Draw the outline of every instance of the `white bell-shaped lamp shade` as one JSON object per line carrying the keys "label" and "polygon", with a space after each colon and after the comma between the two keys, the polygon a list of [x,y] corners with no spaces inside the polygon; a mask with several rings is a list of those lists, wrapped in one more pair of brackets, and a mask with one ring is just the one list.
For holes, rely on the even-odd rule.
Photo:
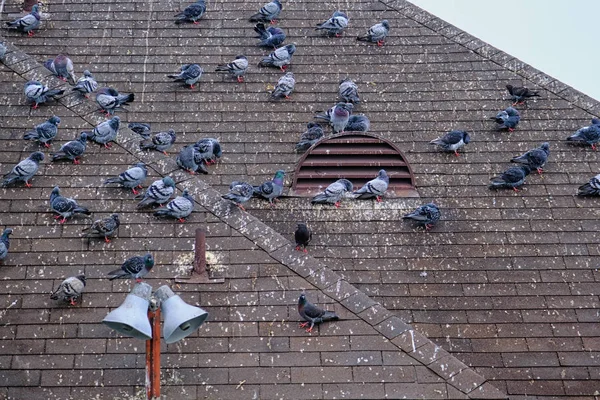
{"label": "white bell-shaped lamp shade", "polygon": [[201,326],[208,316],[208,312],[198,307],[192,306],[186,303],[167,286],[163,285],[153,295],[159,300],[161,311],[164,315],[163,334],[164,339],[167,344],[176,342],[188,336]]}
{"label": "white bell-shaped lamp shade", "polygon": [[146,340],[152,339],[152,331],[148,315],[149,302],[152,292],[151,286],[143,282],[136,284],[121,306],[109,313],[102,322],[111,328],[123,335]]}

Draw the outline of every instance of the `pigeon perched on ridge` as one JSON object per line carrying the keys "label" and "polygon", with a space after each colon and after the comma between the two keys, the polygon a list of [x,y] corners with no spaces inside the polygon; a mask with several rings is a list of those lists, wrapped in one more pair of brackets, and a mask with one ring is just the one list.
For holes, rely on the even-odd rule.
{"label": "pigeon perched on ridge", "polygon": [[46,86],[38,81],[32,80],[27,82],[24,86],[24,93],[28,101],[32,103],[32,109],[38,109],[39,105],[45,103],[49,99],[54,99],[58,96],[64,93],[64,89],[51,89]]}
{"label": "pigeon perched on ridge", "polygon": [[199,81],[204,71],[198,64],[184,64],[180,69],[180,74],[165,75],[169,78],[173,79],[177,82],[181,81],[190,86],[190,89],[194,89],[194,85]]}
{"label": "pigeon perched on ridge", "polygon": [[140,209],[145,207],[149,207],[157,204],[161,206],[166,203],[171,198],[175,191],[175,183],[172,178],[167,176],[159,180],[153,182],[148,188],[144,194],[143,199],[138,203],[137,208]]}
{"label": "pigeon perched on ridge", "polygon": [[425,227],[425,230],[429,230],[437,223],[441,216],[441,213],[437,205],[433,203],[430,203],[420,206],[412,212],[404,215],[402,218],[412,220]]}
{"label": "pigeon perched on ridge", "polygon": [[218,140],[213,138],[204,138],[197,141],[193,146],[199,154],[199,158],[205,161],[207,165],[211,165],[215,163],[217,159],[222,157],[222,150],[220,144]]}
{"label": "pigeon perched on ridge", "polygon": [[36,126],[34,131],[31,131],[24,134],[23,139],[28,140],[37,140],[46,147],[49,148],[50,146],[48,142],[52,141],[56,137],[58,130],[58,126],[62,120],[57,116],[53,116],[46,121]]}
{"label": "pigeon perched on ridge", "polygon": [[329,36],[334,36],[339,37],[344,29],[348,26],[349,22],[349,17],[343,12],[338,10],[333,13],[331,18],[320,24],[317,24],[317,28],[314,30],[323,30]]}
{"label": "pigeon perched on ridge", "polygon": [[377,202],[382,202],[382,197],[388,188],[389,182],[389,177],[384,169],[381,169],[375,179],[369,181],[361,188],[357,191],[353,192],[354,195],[357,195],[356,199],[367,199],[376,198]]}
{"label": "pigeon perched on ridge", "polygon": [[2,183],[2,187],[5,187],[15,183],[24,182],[26,187],[30,188],[32,186],[29,182],[39,169],[39,163],[44,160],[44,153],[37,151],[30,154],[29,157],[21,161],[15,166],[13,167],[11,171],[3,176],[4,181]]}
{"label": "pigeon perched on ridge", "polygon": [[98,88],[98,84],[89,70],[85,70],[82,77],[80,77],[72,90],[81,94],[87,98],[89,97],[88,94],[95,92]]}
{"label": "pigeon perched on ridge", "polygon": [[596,196],[600,195],[600,174],[591,178],[588,183],[583,185],[578,188],[578,196]]}
{"label": "pigeon perched on ridge", "polygon": [[104,146],[105,148],[109,148],[113,145],[109,142],[115,142],[119,131],[120,125],[120,116],[113,116],[110,120],[102,122],[95,127],[92,132],[84,132],[87,134],[87,138],[99,144]]}
{"label": "pigeon perched on ridge", "polygon": [[358,41],[363,41],[377,43],[378,46],[383,46],[386,38],[389,34],[389,23],[386,19],[370,27],[368,31],[365,35],[359,36],[357,38]]}
{"label": "pigeon perched on ridge", "polygon": [[334,134],[342,133],[346,127],[348,123],[353,107],[352,103],[345,103],[339,102],[334,106],[329,109],[325,114],[320,114],[313,117],[316,119],[320,119],[324,120],[328,122],[332,128]]}
{"label": "pigeon perched on ridge", "polygon": [[370,122],[368,118],[364,115],[350,115],[348,122],[344,130],[346,132],[360,132],[367,133],[370,127]]}
{"label": "pigeon perched on ridge", "polygon": [[229,187],[229,191],[227,194],[220,196],[223,198],[229,200],[233,202],[241,209],[245,211],[243,205],[250,200],[253,196],[254,190],[253,186],[245,182],[233,181]]}
{"label": "pigeon perched on ridge", "polygon": [[13,229],[9,228],[5,228],[0,238],[0,262],[4,262],[3,261],[7,256],[9,251],[10,245],[10,241],[9,236],[13,233]]}
{"label": "pigeon perched on ridge", "polygon": [[296,245],[296,251],[302,251],[306,254],[308,252],[306,248],[309,243],[312,239],[312,233],[309,229],[306,224],[302,223],[298,223],[297,228],[294,234],[295,241]]}
{"label": "pigeon perched on ridge", "polygon": [[201,158],[200,154],[193,145],[187,145],[182,148],[176,158],[176,162],[178,166],[193,175],[197,172],[200,172],[204,174],[208,174],[205,161]]}
{"label": "pigeon perched on ridge", "polygon": [[491,189],[508,188],[512,188],[515,192],[519,192],[517,188],[524,184],[526,176],[531,172],[531,168],[526,165],[511,167],[498,176],[494,177],[490,179],[491,183],[487,186]]}
{"label": "pigeon perched on ridge", "polygon": [[138,162],[128,169],[120,174],[116,177],[110,178],[105,181],[104,184],[112,184],[114,183],[119,184],[125,188],[131,189],[135,195],[139,194],[136,188],[142,188],[142,184],[145,180],[147,176],[147,169],[144,163]]}
{"label": "pigeon perched on ridge", "polygon": [[238,55],[232,62],[222,65],[218,65],[215,70],[216,72],[227,73],[236,77],[238,82],[240,83],[244,82],[244,76],[249,67],[248,61],[246,56],[242,55]]}
{"label": "pigeon perched on ridge", "polygon": [[261,197],[268,200],[271,207],[280,195],[281,196],[283,192],[283,186],[285,174],[285,171],[281,170],[277,170],[275,174],[273,180],[265,182],[259,186],[254,186],[254,196]]}
{"label": "pigeon perched on ridge", "polygon": [[294,44],[290,44],[285,46],[277,48],[267,56],[263,57],[259,64],[259,66],[280,68],[283,72],[291,62],[292,57],[296,50],[296,46]]}
{"label": "pigeon perched on ridge", "polygon": [[154,212],[154,216],[161,217],[169,217],[177,219],[181,223],[185,222],[185,218],[186,218],[193,212],[195,204],[194,198],[190,195],[187,189],[184,189],[182,195],[177,197],[171,201],[164,207],[158,209]]}
{"label": "pigeon perched on ridge", "polygon": [[60,79],[72,85],[75,85],[77,81],[74,71],[73,61],[67,56],[63,54],[59,54],[53,59],[49,59],[44,62],[44,66],[56,76]]}
{"label": "pigeon perched on ridge", "polygon": [[276,19],[279,15],[282,9],[282,6],[279,0],[273,0],[262,7],[256,14],[252,15],[249,19],[250,22],[264,22],[277,23]]}
{"label": "pigeon perched on ridge", "polygon": [[8,50],[7,45],[6,47],[6,42],[0,42],[0,60],[3,59]]}
{"label": "pigeon perched on ridge", "polygon": [[305,294],[301,294],[299,298],[298,305],[298,310],[300,317],[305,321],[299,325],[303,328],[309,326],[309,328],[305,331],[311,333],[315,324],[320,324],[320,323],[332,320],[339,320],[338,316],[335,312],[331,311],[327,311],[309,302],[306,297]]}
{"label": "pigeon perched on ridge", "polygon": [[128,111],[122,105],[127,105],[135,99],[134,93],[123,95],[116,90],[112,88],[108,87],[103,88],[99,89],[96,95],[96,102],[100,107],[100,111],[106,114],[107,117],[112,116],[117,110],[121,110]]}
{"label": "pigeon perched on ridge", "polygon": [[523,104],[527,101],[526,100],[532,97],[540,97],[537,91],[533,91],[525,87],[514,87],[513,85],[507,84],[506,88],[511,96],[513,102],[513,106]]}
{"label": "pigeon perched on ridge", "polygon": [[572,135],[567,138],[567,141],[569,141],[586,144],[591,146],[593,150],[596,150],[596,145],[600,140],[600,125],[594,124],[586,127],[584,127],[578,130]]}
{"label": "pigeon perched on ridge", "polygon": [[199,21],[206,11],[206,5],[204,0],[197,0],[196,2],[186,7],[182,12],[175,15],[175,24],[181,24],[186,22],[190,22],[197,25]]}
{"label": "pigeon perched on ridge", "polygon": [[454,152],[455,156],[458,157],[460,156],[458,150],[470,142],[470,135],[465,131],[457,130],[453,130],[440,137],[429,142],[429,144],[439,146],[443,151],[450,152]]}
{"label": "pigeon perched on ridge", "polygon": [[149,143],[141,142],[140,145],[140,149],[143,150],[149,149],[159,151],[168,156],[166,150],[170,149],[175,142],[176,138],[176,132],[172,129],[167,130],[169,131],[163,132],[159,132],[154,135]]}
{"label": "pigeon perched on ridge", "polygon": [[134,133],[138,134],[144,139],[150,139],[151,128],[151,124],[132,122],[128,124],[128,128],[134,132]]}
{"label": "pigeon perched on ridge", "polygon": [[120,268],[112,271],[107,274],[109,276],[109,280],[120,279],[129,279],[127,278],[135,279],[138,283],[142,281],[142,278],[146,276],[154,266],[154,257],[149,253],[143,256],[134,256],[128,259],[122,264]]}
{"label": "pigeon perched on ridge", "polygon": [[296,152],[303,152],[307,150],[322,138],[324,137],[324,132],[322,127],[318,124],[314,122],[309,122],[307,125],[307,130],[302,134],[298,143],[296,144],[295,149]]}
{"label": "pigeon perched on ridge", "polygon": [[282,44],[286,38],[286,36],[283,30],[277,27],[265,27],[264,23],[258,22],[254,28],[254,31],[258,34],[257,38],[261,39],[257,46],[264,47],[269,47],[276,48]]}
{"label": "pigeon perched on ridge", "polygon": [[360,100],[358,92],[358,87],[350,78],[346,78],[340,81],[338,92],[339,97],[341,101],[346,103],[359,104]]}
{"label": "pigeon perched on ridge", "polygon": [[546,164],[550,151],[548,142],[544,142],[537,148],[528,151],[522,155],[511,159],[511,162],[528,165],[532,170],[537,170],[538,174],[542,174],[543,171],[542,167]]}
{"label": "pigeon perched on ridge", "polygon": [[100,235],[104,237],[106,243],[110,243],[110,239],[107,237],[114,235],[120,225],[119,214],[112,214],[111,216],[94,221],[90,227],[83,229],[83,232],[87,232],[85,236],[96,235]]}
{"label": "pigeon perched on ridge", "polygon": [[56,219],[63,218],[58,222],[61,224],[65,223],[66,219],[78,213],[89,215],[91,214],[87,208],[79,206],[75,200],[71,198],[67,198],[60,195],[60,190],[58,186],[55,186],[52,191],[50,197],[50,206],[51,210],[58,214],[58,215],[53,218]]}
{"label": "pigeon perched on ridge", "polygon": [[85,151],[87,146],[87,134],[84,132],[82,132],[79,138],[75,140],[66,143],[62,145],[60,149],[56,152],[50,154],[52,161],[55,161],[63,159],[67,159],[71,160],[75,165],[80,163],[79,159]]}
{"label": "pigeon perched on ridge", "polygon": [[12,21],[6,23],[8,29],[12,29],[16,30],[20,32],[27,33],[29,37],[34,35],[34,30],[38,29],[40,25],[41,19],[39,12],[39,4],[34,4],[30,13],[24,16]]}
{"label": "pigeon perched on ridge", "polygon": [[289,95],[291,94],[294,89],[296,81],[292,72],[287,72],[284,76],[279,79],[277,84],[274,89],[271,93],[271,99],[276,99],[284,97],[284,98],[289,99]]}
{"label": "pigeon perched on ridge", "polygon": [[342,198],[347,192],[351,192],[353,189],[353,184],[348,180],[342,178],[329,185],[325,190],[325,191],[314,196],[311,200],[311,204],[333,204],[337,209],[340,205],[340,202]]}
{"label": "pigeon perched on ridge", "polygon": [[518,111],[512,107],[509,107],[504,110],[497,113],[496,117],[489,117],[496,122],[498,130],[506,129],[510,132],[514,131],[514,129],[518,124],[520,119],[520,115]]}
{"label": "pigeon perched on ridge", "polygon": [[83,292],[86,285],[86,279],[85,275],[76,275],[78,276],[69,277],[65,279],[51,295],[52,300],[60,300],[68,302],[72,305],[76,305],[76,301],[80,298]]}

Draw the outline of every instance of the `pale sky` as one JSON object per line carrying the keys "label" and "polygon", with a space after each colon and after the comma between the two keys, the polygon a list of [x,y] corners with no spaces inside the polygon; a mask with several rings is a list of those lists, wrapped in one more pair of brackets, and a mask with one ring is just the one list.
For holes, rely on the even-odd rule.
{"label": "pale sky", "polygon": [[514,2],[491,0],[408,0],[416,5],[478,38],[494,46],[596,99],[600,101],[600,31],[598,19],[600,15],[600,0],[522,0]]}

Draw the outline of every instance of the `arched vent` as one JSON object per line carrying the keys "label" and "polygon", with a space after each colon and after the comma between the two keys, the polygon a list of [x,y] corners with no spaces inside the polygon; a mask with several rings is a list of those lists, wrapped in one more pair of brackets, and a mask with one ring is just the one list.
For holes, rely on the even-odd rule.
{"label": "arched vent", "polygon": [[413,173],[402,152],[392,143],[387,140],[368,134],[342,133],[322,140],[309,149],[300,160],[296,169],[292,189],[290,194],[294,196],[312,196],[321,191],[337,179],[344,178],[351,180],[356,190],[368,181],[376,177],[379,169],[385,169],[391,179],[386,197],[419,197],[415,189]]}

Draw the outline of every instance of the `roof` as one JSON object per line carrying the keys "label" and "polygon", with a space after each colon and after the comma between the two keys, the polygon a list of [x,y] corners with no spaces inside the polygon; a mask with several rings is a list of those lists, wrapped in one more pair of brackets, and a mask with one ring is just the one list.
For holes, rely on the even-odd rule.
{"label": "roof", "polygon": [[[123,120],[151,122],[155,130],[173,128],[178,134],[176,149],[207,135],[220,139],[225,155],[207,176],[191,177],[175,169],[173,157],[138,152],[136,137],[126,129],[120,131],[119,145],[108,151],[91,145],[80,166],[45,162],[32,187],[1,190],[2,223],[15,228],[10,253],[0,271],[3,281],[0,371],[7,383],[0,394],[9,398],[132,398],[143,385],[143,343],[118,336],[100,323],[108,311],[121,303],[132,284],[105,279],[105,274],[131,255],[151,250],[158,264],[147,280],[154,287],[172,283],[189,262],[195,227],[206,226],[208,251],[212,252],[225,283],[173,287],[188,302],[210,311],[209,322],[184,342],[163,347],[163,392],[167,398],[364,398],[592,397],[598,385],[598,248],[595,200],[575,198],[576,188],[598,172],[598,155],[589,149],[567,146],[565,137],[600,112],[598,102],[404,1],[337,3],[286,1],[280,24],[298,48],[291,65],[298,84],[290,102],[267,103],[267,90],[281,74],[254,66],[265,51],[255,47],[246,18],[263,2],[214,1],[199,26],[174,26],[171,14],[186,3],[104,1],[91,4],[69,1],[49,4],[44,28],[33,39],[6,32],[5,40],[14,45],[0,68],[2,172],[39,147],[21,140],[22,133],[55,113],[62,118],[56,147],[99,122],[94,103],[69,96],[33,111],[23,102],[22,85],[33,76],[58,86],[39,62],[67,50],[79,73],[87,67],[104,83],[137,96]],[[296,140],[316,111],[327,109],[336,101],[337,83],[348,75],[358,83],[363,101],[359,110],[371,119],[371,133],[394,142],[411,164],[420,198],[387,199],[382,202],[344,202],[341,208],[313,206],[305,199],[285,198],[273,208],[254,199],[243,213],[218,198],[234,178],[260,183],[280,168],[292,172],[300,156],[293,152]],[[198,209],[185,224],[173,224],[136,211],[131,193],[101,186],[104,176],[115,175],[139,159],[151,163],[150,181],[167,173],[194,193]],[[123,222],[112,244],[79,238],[89,220],[75,218],[57,226],[47,209],[48,192],[57,184],[100,217],[118,211]],[[543,176],[530,176],[521,193],[486,189],[488,178],[508,167],[507,160],[544,141],[551,142],[551,157]],[[514,133],[494,133],[486,118],[506,106],[504,84],[511,82],[542,90],[543,98],[520,109],[523,119]],[[314,302],[334,309],[344,320],[323,325],[312,336],[297,327],[296,300],[303,289]],[[59,306],[48,295],[64,277],[84,271],[89,280],[81,307]],[[402,213],[432,199],[442,208],[442,221],[427,234],[399,221]],[[427,142],[455,127],[472,131],[472,142],[459,157],[432,151]],[[336,6],[348,8],[352,27],[341,39],[315,37],[312,25],[327,18]],[[189,61],[199,62],[206,71],[196,92],[166,81],[164,76]],[[217,65],[245,52],[252,65],[244,85],[211,73]],[[383,49],[354,42],[353,36],[382,18],[390,20],[391,36]],[[289,242],[297,221],[305,220],[314,232],[308,256],[295,252]]]}

